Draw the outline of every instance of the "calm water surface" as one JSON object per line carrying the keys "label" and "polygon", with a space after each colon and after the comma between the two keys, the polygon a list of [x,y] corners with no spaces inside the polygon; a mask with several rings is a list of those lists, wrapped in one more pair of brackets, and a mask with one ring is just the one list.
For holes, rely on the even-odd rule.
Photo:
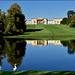
{"label": "calm water surface", "polygon": [[35,40],[31,40],[17,39],[4,39],[0,41],[0,70],[3,71],[14,71],[29,70],[34,70],[49,71],[75,71],[75,41],[73,40],[66,41],[54,40],[38,40],[40,41]]}

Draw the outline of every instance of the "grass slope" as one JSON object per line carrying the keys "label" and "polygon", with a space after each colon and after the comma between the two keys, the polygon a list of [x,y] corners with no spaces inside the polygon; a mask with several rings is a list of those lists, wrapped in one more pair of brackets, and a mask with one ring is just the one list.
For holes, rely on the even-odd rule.
{"label": "grass slope", "polygon": [[75,28],[70,27],[67,25],[27,25],[27,29],[26,32],[21,35],[7,36],[4,38],[33,38],[31,37],[36,38],[41,38],[41,37],[46,38],[49,37],[47,38],[52,37],[56,37],[54,38],[58,37],[56,38],[61,37],[75,37]]}
{"label": "grass slope", "polygon": [[[35,33],[35,35],[39,34],[37,35],[49,35],[50,32],[50,35],[53,35],[54,32],[54,35],[75,35],[75,28],[72,28],[67,25],[29,25],[28,24],[27,29],[34,29],[32,30],[36,29],[42,29],[40,31],[36,31],[36,30],[33,32],[32,31],[30,35],[34,35]],[[37,34],[36,34],[36,33],[37,33]]]}
{"label": "grass slope", "polygon": [[0,71],[0,75],[75,75],[75,72],[65,71],[55,71],[57,72],[49,71],[23,71],[13,72],[9,71],[11,72],[7,71],[9,72],[5,71]]}

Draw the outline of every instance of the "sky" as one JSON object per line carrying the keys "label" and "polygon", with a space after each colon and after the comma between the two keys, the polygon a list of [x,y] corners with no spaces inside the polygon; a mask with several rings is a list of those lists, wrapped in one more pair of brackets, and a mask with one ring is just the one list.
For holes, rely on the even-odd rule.
{"label": "sky", "polygon": [[43,18],[47,18],[49,20],[53,20],[53,18],[62,18],[67,17],[67,11],[72,10],[74,10],[75,12],[75,1],[0,1],[0,9],[3,9],[1,10],[6,12],[7,8],[8,10],[12,4],[15,3],[19,4],[21,6],[22,12],[25,16],[26,20],[31,20],[31,18],[39,18],[39,17]]}

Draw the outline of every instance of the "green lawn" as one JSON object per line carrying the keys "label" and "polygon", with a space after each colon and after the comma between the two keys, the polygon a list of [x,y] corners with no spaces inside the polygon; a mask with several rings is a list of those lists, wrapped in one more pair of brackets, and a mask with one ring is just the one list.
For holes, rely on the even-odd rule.
{"label": "green lawn", "polygon": [[57,72],[49,71],[21,71],[15,72],[7,71],[9,72],[4,71],[0,71],[0,75],[75,75],[75,72],[65,71],[55,71]]}
{"label": "green lawn", "polygon": [[[41,35],[45,35],[49,36],[49,32],[51,36],[52,35],[53,35],[54,32],[54,35],[75,35],[75,28],[72,28],[67,25],[27,25],[27,29],[31,29],[35,30],[34,32],[30,32],[29,36],[30,35],[38,35],[36,34]],[[40,29],[41,30],[37,30],[36,32],[36,29]],[[28,32],[27,31],[27,33],[28,33]]]}
{"label": "green lawn", "polygon": [[28,37],[26,38],[36,37],[40,38],[41,37],[45,38],[49,37],[47,38],[52,37],[75,37],[75,28],[71,27],[70,27],[67,25],[27,25],[27,29],[26,32],[20,35],[12,36],[6,36],[9,38],[24,38]]}

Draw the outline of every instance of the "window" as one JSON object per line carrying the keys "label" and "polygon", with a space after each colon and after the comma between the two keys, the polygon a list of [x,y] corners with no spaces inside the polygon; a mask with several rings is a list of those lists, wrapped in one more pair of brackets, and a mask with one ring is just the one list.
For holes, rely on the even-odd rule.
{"label": "window", "polygon": [[33,42],[36,43],[36,41]]}
{"label": "window", "polygon": [[33,22],[36,23],[36,21]]}
{"label": "window", "polygon": [[59,21],[56,22],[59,23]]}
{"label": "window", "polygon": [[45,23],[45,21],[42,22]]}
{"label": "window", "polygon": [[55,23],[57,22],[55,21],[54,21]]}

